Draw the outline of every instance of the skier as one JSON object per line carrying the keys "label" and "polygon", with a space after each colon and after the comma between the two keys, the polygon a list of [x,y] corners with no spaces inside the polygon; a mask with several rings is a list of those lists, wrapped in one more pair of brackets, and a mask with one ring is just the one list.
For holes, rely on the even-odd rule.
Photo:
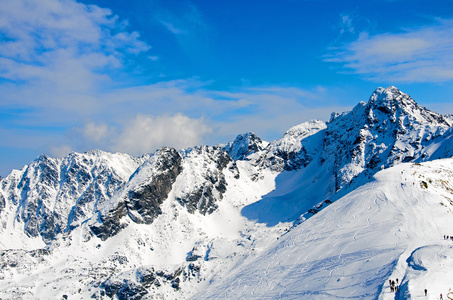
{"label": "skier", "polygon": [[424,290],[425,296],[427,296],[427,289]]}
{"label": "skier", "polygon": [[440,296],[440,300],[443,300],[443,297],[441,292]]}

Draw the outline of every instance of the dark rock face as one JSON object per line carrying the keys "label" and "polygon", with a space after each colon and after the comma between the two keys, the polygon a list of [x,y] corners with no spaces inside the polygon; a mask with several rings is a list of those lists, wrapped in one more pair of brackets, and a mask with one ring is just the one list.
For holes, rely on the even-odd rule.
{"label": "dark rock face", "polygon": [[136,223],[141,223],[150,224],[158,215],[162,213],[160,206],[167,197],[172,188],[177,176],[182,172],[182,158],[176,150],[171,148],[163,148],[157,153],[158,157],[156,162],[153,166],[153,175],[151,180],[135,189],[128,192],[126,203],[129,217]]}
{"label": "dark rock face", "polygon": [[6,203],[5,204],[5,200],[2,194],[0,194],[0,214],[4,208]]}
{"label": "dark rock face", "polygon": [[[80,223],[88,217],[90,212],[90,208],[94,207],[95,208],[100,205],[113,196],[115,192],[119,190],[124,183],[118,176],[106,170],[104,170],[98,174],[87,187],[83,194],[79,197],[69,213],[66,231],[71,231]],[[97,200],[93,205],[93,199]]]}
{"label": "dark rock face", "polygon": [[313,159],[319,152],[322,148],[322,138],[324,134],[326,125],[325,122],[314,120],[297,125],[288,130],[281,139],[271,142],[260,154],[254,163],[257,166],[261,168],[268,168],[276,172],[291,171],[305,167],[313,161]]}
{"label": "dark rock face", "polygon": [[200,187],[199,189],[189,194],[183,198],[177,198],[178,202],[182,205],[186,206],[187,210],[191,213],[196,213],[194,212],[198,210],[201,214],[205,215],[205,213],[210,214],[215,211],[218,207],[216,203],[217,201],[212,193],[212,187],[207,188],[205,187]]}
{"label": "dark rock face", "polygon": [[[312,156],[303,144],[295,147],[287,147],[288,140],[296,141],[296,144],[301,142],[296,140],[301,133],[296,130],[289,130],[281,140],[275,141],[264,147],[264,143],[259,138],[252,134],[238,136],[234,142],[229,144],[225,149],[232,156],[234,160],[245,160],[248,155],[255,153],[259,153],[259,156],[254,163],[257,166],[264,168],[269,168],[276,172],[296,170],[306,166],[311,162]],[[308,141],[313,138],[307,137]]]}
{"label": "dark rock face", "polygon": [[91,231],[99,238],[104,241],[110,237],[115,235],[127,226],[126,224],[121,224],[121,220],[127,213],[125,202],[120,202],[115,206],[116,207],[104,215],[99,214],[99,222],[94,224],[90,226]]}
{"label": "dark rock face", "polygon": [[146,287],[150,287],[155,282],[157,278],[153,268],[146,268],[142,267],[137,270],[137,280],[138,282]]}
{"label": "dark rock face", "polygon": [[161,270],[155,271],[153,267],[140,267],[136,269],[136,276],[134,280],[128,279],[120,279],[122,274],[114,274],[108,279],[101,283],[99,287],[101,290],[101,295],[104,294],[111,298],[124,299],[140,299],[149,293],[153,289],[165,285],[177,290],[181,289],[181,283],[187,281],[200,277],[200,266],[193,263],[184,264],[174,271],[170,273]]}
{"label": "dark rock face", "polygon": [[112,298],[115,296],[120,300],[140,299],[148,293],[146,289],[140,285],[137,284],[129,280],[117,281],[108,280],[100,286],[105,289],[105,293],[108,297]]}
{"label": "dark rock face", "polygon": [[274,153],[269,153],[265,156],[263,156],[257,161],[258,165],[265,167],[269,167],[274,170],[279,172],[284,171],[291,171],[299,169],[308,165],[311,161],[311,157],[308,156],[305,148],[303,148],[298,151],[284,151],[280,149],[276,149]]}
{"label": "dark rock face", "polygon": [[131,177],[128,184],[125,185],[123,190],[118,196],[116,204],[106,213],[99,212],[98,222],[90,225],[91,231],[98,237],[103,240],[115,235],[128,225],[120,220],[127,215],[132,221],[142,224],[151,224],[157,216],[162,213],[160,206],[167,198],[177,177],[182,172],[182,158],[176,150],[171,148],[162,148],[155,153],[152,159],[141,166]]}
{"label": "dark rock face", "polygon": [[[202,146],[204,147],[194,148],[185,160],[190,160],[194,157],[203,157],[205,165],[205,168],[201,168],[201,174],[196,175],[199,182],[196,186],[191,187],[187,192],[184,192],[177,197],[177,201],[191,213],[198,211],[203,215],[210,214],[214,212],[218,207],[217,202],[223,199],[223,195],[227,189],[227,185],[223,171],[228,165],[232,161],[229,154],[218,147],[212,147]],[[232,165],[233,170],[236,168]]]}

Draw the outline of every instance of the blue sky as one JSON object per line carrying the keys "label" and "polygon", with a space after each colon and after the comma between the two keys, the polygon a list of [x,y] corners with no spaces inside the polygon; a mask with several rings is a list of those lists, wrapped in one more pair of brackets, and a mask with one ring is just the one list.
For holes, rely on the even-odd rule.
{"label": "blue sky", "polygon": [[245,1],[177,1],[133,0],[129,1],[97,0],[0,0],[0,176],[6,176],[13,168],[20,169],[42,153],[60,158],[72,151],[80,152],[95,149],[140,155],[165,145],[180,148],[203,144],[227,143],[237,135],[251,130],[266,140],[277,139],[290,127],[311,119],[328,120],[331,112],[347,111],[360,101],[366,101],[376,87],[394,85],[410,95],[420,104],[440,113],[453,113],[453,5],[451,1],[386,0],[379,1],[277,0]]}

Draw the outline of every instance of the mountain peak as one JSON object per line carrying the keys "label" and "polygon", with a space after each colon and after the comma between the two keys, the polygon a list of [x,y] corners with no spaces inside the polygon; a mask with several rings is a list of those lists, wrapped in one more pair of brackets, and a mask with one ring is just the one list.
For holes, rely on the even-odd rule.
{"label": "mountain peak", "polygon": [[234,141],[229,143],[228,145],[224,147],[224,150],[229,153],[230,157],[231,157],[235,160],[243,160],[249,155],[257,152],[263,150],[267,146],[267,142],[262,141],[261,139],[252,132],[248,132],[244,134],[239,134]]}
{"label": "mountain peak", "polygon": [[377,95],[386,94],[386,95],[393,94],[399,94],[403,93],[396,87],[394,86],[390,86],[386,88],[380,87],[379,87],[375,90],[373,94],[379,94]]}
{"label": "mountain peak", "polygon": [[430,123],[441,124],[448,127],[451,126],[447,119],[441,115],[421,106],[407,94],[401,91],[394,86],[390,86],[386,88],[379,87],[374,91],[366,105],[368,114],[372,110],[378,110],[390,116],[395,121],[399,118],[410,116],[411,122],[417,121],[419,123]]}
{"label": "mountain peak", "polygon": [[389,112],[393,111],[394,113],[396,107],[405,107],[407,106],[418,107],[418,105],[408,94],[404,93],[394,86],[391,86],[387,88],[378,87],[373,93],[370,98],[368,103],[370,107],[374,107],[380,110],[385,112]]}

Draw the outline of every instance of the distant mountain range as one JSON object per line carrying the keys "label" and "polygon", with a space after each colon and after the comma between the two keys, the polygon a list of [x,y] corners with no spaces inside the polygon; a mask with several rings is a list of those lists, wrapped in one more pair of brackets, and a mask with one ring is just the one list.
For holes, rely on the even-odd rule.
{"label": "distant mountain range", "polygon": [[[226,145],[202,146],[180,150],[166,147],[140,157],[97,150],[84,153],[72,153],[61,160],[42,155],[21,170],[15,170],[0,182],[0,298],[46,299],[61,298],[175,299],[188,298],[266,299],[307,297],[316,295],[320,298],[339,297],[369,299],[391,297],[384,283],[393,272],[406,277],[404,295],[413,295],[412,283],[421,280],[398,259],[422,245],[413,230],[434,215],[422,216],[432,209],[424,201],[440,204],[431,212],[452,211],[453,196],[449,178],[453,173],[452,160],[440,160],[453,156],[453,117],[436,113],[420,106],[408,95],[393,87],[376,89],[367,102],[360,102],[349,113],[333,113],[329,122],[311,121],[292,127],[278,140],[267,143],[252,133],[242,134]],[[448,225],[428,226],[422,238],[434,233],[448,232]],[[318,265],[311,259],[304,265],[300,257],[322,250]],[[354,233],[354,252],[347,257],[344,246]],[[335,270],[346,270],[353,264],[354,275],[334,277]],[[388,234],[390,226],[399,242],[390,250]],[[329,278],[324,287],[313,283],[317,275]],[[378,217],[393,216],[387,226]],[[397,206],[394,210],[383,209],[381,204]],[[383,239],[382,246],[372,238],[373,234]],[[364,280],[370,283],[368,293],[362,287]],[[374,259],[374,266],[367,269],[366,263]],[[405,206],[414,219],[410,222]],[[364,243],[358,243],[362,231]],[[349,228],[339,235],[339,228]],[[452,216],[441,214],[442,220]],[[332,270],[328,277],[324,270]],[[286,286],[286,280],[295,286]]]}

